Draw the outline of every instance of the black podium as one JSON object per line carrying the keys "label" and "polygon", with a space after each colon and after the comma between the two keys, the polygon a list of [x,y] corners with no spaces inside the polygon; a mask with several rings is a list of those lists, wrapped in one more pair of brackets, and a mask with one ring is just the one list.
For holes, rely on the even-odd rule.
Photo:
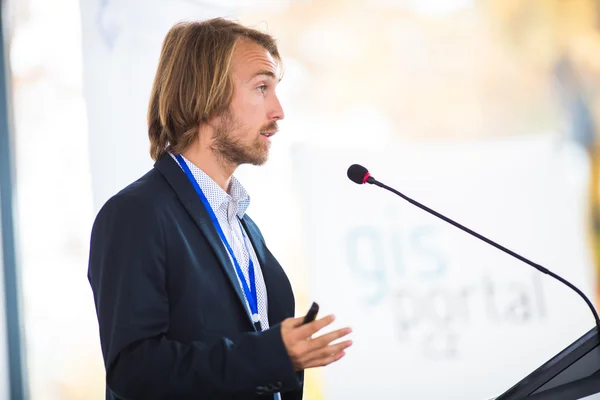
{"label": "black podium", "polygon": [[600,392],[600,337],[597,326],[588,332],[504,393],[496,398],[496,400],[571,400],[582,399]]}

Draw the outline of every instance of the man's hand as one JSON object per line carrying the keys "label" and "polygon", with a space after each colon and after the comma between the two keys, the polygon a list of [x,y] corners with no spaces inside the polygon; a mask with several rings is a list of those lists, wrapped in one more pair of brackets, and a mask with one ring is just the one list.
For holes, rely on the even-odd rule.
{"label": "man's hand", "polygon": [[348,340],[334,344],[330,343],[351,333],[351,328],[343,328],[312,339],[313,335],[334,321],[335,317],[331,315],[303,325],[302,324],[304,317],[294,318],[289,318],[283,321],[281,325],[281,333],[283,341],[292,362],[295,372],[309,368],[324,366],[339,360],[345,355],[344,350],[352,345],[352,341]]}

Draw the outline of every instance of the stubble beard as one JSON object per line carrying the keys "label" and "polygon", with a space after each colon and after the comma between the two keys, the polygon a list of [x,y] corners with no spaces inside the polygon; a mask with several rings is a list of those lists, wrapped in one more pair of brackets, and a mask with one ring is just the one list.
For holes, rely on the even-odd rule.
{"label": "stubble beard", "polygon": [[[251,132],[249,128],[242,123],[228,110],[223,114],[220,125],[215,129],[214,141],[211,146],[212,151],[225,163],[234,168],[240,165],[249,164],[259,166],[265,164],[268,158],[270,143],[260,137],[260,131],[267,130],[277,130],[276,122],[267,125],[257,132]],[[250,144],[245,144],[240,138],[252,137],[254,136]],[[239,137],[234,136],[233,132],[240,132]]]}

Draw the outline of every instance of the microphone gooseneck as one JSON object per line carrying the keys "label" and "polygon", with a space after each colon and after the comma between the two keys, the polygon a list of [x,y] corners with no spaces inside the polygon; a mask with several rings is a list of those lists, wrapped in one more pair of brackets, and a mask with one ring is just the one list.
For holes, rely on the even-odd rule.
{"label": "microphone gooseneck", "polygon": [[539,271],[554,278],[573,290],[585,301],[592,312],[595,319],[597,329],[600,335],[600,319],[597,312],[589,298],[579,289],[565,279],[542,266],[497,243],[474,231],[445,216],[426,206],[414,200],[400,192],[376,180],[364,166],[354,164],[348,168],[347,174],[350,180],[358,184],[370,183],[387,190],[401,197],[405,200],[431,214],[460,229],[525,263],[533,267]]}

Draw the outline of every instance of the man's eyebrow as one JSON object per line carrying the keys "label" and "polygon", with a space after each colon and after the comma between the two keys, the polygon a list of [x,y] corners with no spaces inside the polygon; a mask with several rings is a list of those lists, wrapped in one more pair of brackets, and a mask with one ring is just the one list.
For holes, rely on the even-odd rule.
{"label": "man's eyebrow", "polygon": [[253,74],[254,75],[250,78],[252,79],[256,78],[258,76],[262,75],[267,76],[278,81],[282,80],[276,76],[275,73],[269,70],[260,70]]}

